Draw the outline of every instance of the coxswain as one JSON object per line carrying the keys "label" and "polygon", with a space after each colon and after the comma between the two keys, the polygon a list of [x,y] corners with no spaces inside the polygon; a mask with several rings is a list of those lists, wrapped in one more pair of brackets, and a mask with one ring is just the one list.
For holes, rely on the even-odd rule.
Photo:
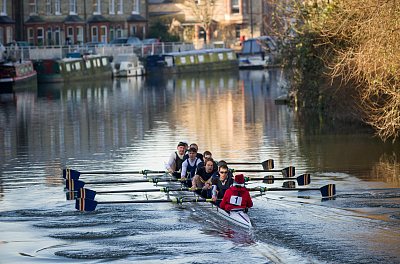
{"label": "coxswain", "polygon": [[176,151],[172,153],[166,166],[167,171],[177,177],[179,178],[181,170],[183,161],[184,163],[184,158],[187,144],[184,142],[179,142],[177,146],[177,151]]}
{"label": "coxswain", "polygon": [[229,211],[233,210],[242,209],[246,210],[252,207],[253,203],[249,192],[245,186],[245,180],[243,174],[237,174],[234,178],[233,185],[226,191],[222,200],[220,204],[220,208]]}
{"label": "coxswain", "polygon": [[225,164],[219,164],[218,170],[217,174],[213,175],[211,180],[212,182],[212,199],[218,206],[219,204],[221,199],[223,198],[226,191],[233,183],[233,178],[229,176],[229,170],[227,165]]}

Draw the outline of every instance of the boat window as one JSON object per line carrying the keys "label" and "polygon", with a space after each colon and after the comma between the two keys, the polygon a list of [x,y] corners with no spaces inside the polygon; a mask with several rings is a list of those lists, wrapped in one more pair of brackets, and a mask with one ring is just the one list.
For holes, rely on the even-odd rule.
{"label": "boat window", "polygon": [[132,67],[134,66],[130,63],[129,62],[128,67]]}
{"label": "boat window", "polygon": [[89,69],[91,68],[91,62],[92,61],[88,60],[86,62],[86,68]]}
{"label": "boat window", "polygon": [[169,66],[173,66],[173,58],[171,57],[165,57],[165,61],[168,67]]}
{"label": "boat window", "polygon": [[229,60],[233,60],[234,58],[233,52],[231,52],[227,53],[227,55]]}
{"label": "boat window", "polygon": [[101,66],[101,62],[100,59],[97,59],[97,66],[100,67]]}
{"label": "boat window", "polygon": [[223,53],[218,53],[218,56],[219,60],[223,60]]}
{"label": "boat window", "polygon": [[180,57],[180,61],[182,64],[186,64],[186,58],[184,57]]}
{"label": "boat window", "polygon": [[75,62],[75,68],[76,70],[80,70],[81,69],[80,64],[80,62]]}
{"label": "boat window", "polygon": [[62,72],[63,70],[62,69],[62,65],[59,65],[59,71]]}
{"label": "boat window", "polygon": [[67,63],[68,64],[65,64],[67,72],[70,72],[71,70],[71,65]]}
{"label": "boat window", "polygon": [[108,61],[107,58],[102,58],[102,62],[103,66],[104,66],[108,65]]}
{"label": "boat window", "polygon": [[190,56],[190,62],[193,63],[194,63],[194,56]]}
{"label": "boat window", "polygon": [[204,62],[204,55],[200,55],[199,54],[198,59],[200,63]]}

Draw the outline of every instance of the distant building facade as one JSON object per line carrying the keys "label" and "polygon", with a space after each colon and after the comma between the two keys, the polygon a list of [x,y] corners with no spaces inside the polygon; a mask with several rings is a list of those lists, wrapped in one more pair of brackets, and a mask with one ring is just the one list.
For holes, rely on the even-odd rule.
{"label": "distant building facade", "polygon": [[0,43],[5,44],[10,42],[14,40],[15,30],[15,21],[12,17],[12,1],[10,0],[0,0]]}
{"label": "distant building facade", "polygon": [[[7,43],[13,39],[20,40],[24,40],[35,45],[58,45],[67,43],[72,44],[77,44],[87,42],[102,42],[107,43],[116,38],[123,37],[136,36],[140,38],[145,38],[147,33],[147,13],[148,13],[146,0],[0,0],[5,11],[1,13],[0,20],[0,26],[3,30],[3,43]],[[14,32],[6,35],[5,30],[12,30]]]}
{"label": "distant building facade", "polygon": [[160,20],[164,22],[169,21],[171,27],[175,27],[179,26],[180,36],[184,41],[203,41],[205,38],[204,34],[209,34],[207,37],[210,41],[224,41],[228,43],[234,43],[244,38],[256,37],[262,35],[263,29],[263,19],[264,1],[260,0],[216,0],[212,1],[212,24],[210,30],[206,33],[201,24],[200,18],[195,13],[190,6],[190,2],[194,2],[200,5],[202,0],[149,0],[149,16],[151,21]]}

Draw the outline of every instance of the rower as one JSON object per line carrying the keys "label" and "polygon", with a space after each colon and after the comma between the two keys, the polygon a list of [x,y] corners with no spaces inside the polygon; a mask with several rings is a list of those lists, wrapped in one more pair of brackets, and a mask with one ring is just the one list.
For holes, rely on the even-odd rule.
{"label": "rower", "polygon": [[228,211],[240,209],[245,209],[253,207],[253,203],[249,192],[245,186],[245,180],[243,174],[237,174],[234,178],[233,185],[226,191],[222,200],[220,204],[220,208]]}
{"label": "rower", "polygon": [[[196,148],[189,148],[188,155],[188,159],[187,159],[182,163],[181,178],[187,178],[191,179],[196,174],[196,170],[198,165],[201,161],[201,159],[197,157],[197,152]],[[188,181],[188,185],[190,185],[189,187],[191,187],[191,182],[192,181]],[[189,175],[188,176],[188,177],[185,176]]]}
{"label": "rower", "polygon": [[201,196],[205,197],[209,196],[207,194],[207,190],[211,189],[212,186],[211,179],[212,176],[217,169],[214,166],[215,161],[211,158],[205,158],[205,166],[201,167],[198,166],[196,173],[192,180],[192,188],[199,189],[203,189],[201,193]]}
{"label": "rower", "polygon": [[170,157],[168,163],[166,164],[166,168],[168,171],[170,173],[177,177],[179,177],[182,166],[183,161],[184,163],[184,158],[187,144],[184,142],[179,142],[177,146],[177,151],[173,152]]}
{"label": "rower", "polygon": [[[220,202],[216,200],[218,199],[219,200],[223,198],[226,191],[233,184],[233,180],[229,175],[229,170],[227,165],[225,164],[221,164],[218,169],[218,174],[214,174],[212,177],[212,199],[218,206]],[[219,177],[215,177],[215,175],[219,175]]]}
{"label": "rower", "polygon": [[[204,162],[203,161],[199,163],[198,168],[198,169],[205,166],[205,163],[204,163],[207,158],[212,158],[212,153],[210,151],[206,150],[203,154],[203,158]],[[214,161],[214,167],[216,173],[217,170],[217,164],[215,160]]]}
{"label": "rower", "polygon": [[[198,145],[195,143],[191,143],[189,147],[189,149],[191,148],[195,148],[197,153],[197,155],[196,153],[197,158],[201,159],[201,161],[204,161],[204,157],[203,154],[199,153],[198,150]],[[188,152],[185,156],[185,159],[188,159]]]}

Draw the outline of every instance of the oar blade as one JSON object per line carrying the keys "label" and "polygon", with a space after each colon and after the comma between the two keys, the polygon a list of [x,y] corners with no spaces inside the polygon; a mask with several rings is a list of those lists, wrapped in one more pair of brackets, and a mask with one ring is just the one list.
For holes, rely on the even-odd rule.
{"label": "oar blade", "polygon": [[273,184],[274,182],[274,176],[270,175],[266,176],[265,176],[263,180],[263,183],[269,184]]}
{"label": "oar blade", "polygon": [[66,189],[70,191],[75,191],[80,189],[84,187],[85,183],[85,182],[79,180],[69,179],[67,180],[66,181]]}
{"label": "oar blade", "polygon": [[90,189],[84,188],[82,188],[77,191],[77,198],[81,198],[90,200],[94,200],[94,199],[96,195],[96,191]]}
{"label": "oar blade", "polygon": [[81,198],[77,198],[76,201],[75,208],[80,211],[94,211],[98,203],[96,202],[98,201],[87,199]]}
{"label": "oar blade", "polygon": [[291,177],[295,176],[295,168],[294,166],[291,166],[287,167],[283,169],[282,168],[282,172],[281,170],[283,176],[286,177]]}
{"label": "oar blade", "polygon": [[332,197],[336,195],[336,191],[335,184],[329,184],[327,185],[326,185],[320,188],[321,193],[322,197]]}
{"label": "oar blade", "polygon": [[272,159],[268,159],[270,160],[263,161],[261,164],[264,170],[270,170],[274,169],[274,160]]}
{"label": "oar blade", "polygon": [[70,169],[63,169],[63,178],[66,179],[75,179],[75,180],[79,179],[80,173],[79,171]]}
{"label": "oar blade", "polygon": [[301,186],[307,185],[311,183],[311,178],[309,173],[307,173],[302,175],[301,175],[296,178],[298,185]]}

